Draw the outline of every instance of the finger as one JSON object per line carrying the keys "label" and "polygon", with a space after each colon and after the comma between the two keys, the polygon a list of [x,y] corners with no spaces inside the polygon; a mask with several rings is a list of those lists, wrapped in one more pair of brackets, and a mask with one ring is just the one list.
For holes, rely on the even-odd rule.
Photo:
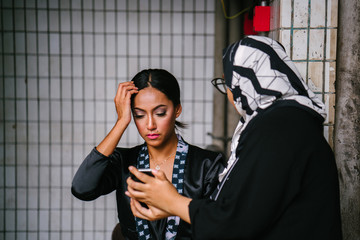
{"label": "finger", "polygon": [[132,212],[134,216],[142,218],[144,218],[144,216],[142,216],[136,208],[134,204],[134,200],[135,201],[137,200],[130,199],[130,207]]}
{"label": "finger", "polygon": [[148,210],[148,209],[142,207],[140,203],[136,200],[135,199],[131,199],[130,203],[131,211],[133,212],[134,216],[147,220],[151,220],[146,215],[142,213],[143,211],[143,209]]}
{"label": "finger", "polygon": [[158,179],[163,180],[168,180],[164,172],[160,170],[157,170],[153,169],[152,172],[154,176]]}
{"label": "finger", "polygon": [[127,180],[128,187],[126,192],[124,193],[128,196],[132,198],[135,198],[141,201],[142,199],[143,201],[146,197],[145,193],[141,191],[141,185],[145,185],[141,183],[139,183],[133,180],[129,177]]}
{"label": "finger", "polygon": [[129,94],[132,95],[133,93],[137,93],[138,92],[138,88],[135,86],[133,82],[128,83],[130,84],[124,86],[123,90],[124,90],[125,95]]}
{"label": "finger", "polygon": [[138,183],[139,185],[139,183],[135,181],[130,177],[128,177],[126,181],[126,182],[128,186],[128,190],[131,192],[129,193],[136,192],[138,188],[138,186],[136,186]]}
{"label": "finger", "polygon": [[130,85],[134,83],[128,82],[123,82],[118,84],[117,93],[116,95],[120,95],[123,90],[126,86],[132,86]]}
{"label": "finger", "polygon": [[116,96],[122,96],[120,95],[124,94],[124,96],[130,91],[131,93],[135,93],[139,90],[138,89],[134,84],[134,83],[130,81],[131,82],[126,82],[120,83],[119,82],[117,91]]}
{"label": "finger", "polygon": [[135,181],[130,177],[128,177],[126,181],[126,182],[128,186],[128,190],[131,194],[139,192],[141,192],[141,185],[143,185],[143,183],[140,183]]}

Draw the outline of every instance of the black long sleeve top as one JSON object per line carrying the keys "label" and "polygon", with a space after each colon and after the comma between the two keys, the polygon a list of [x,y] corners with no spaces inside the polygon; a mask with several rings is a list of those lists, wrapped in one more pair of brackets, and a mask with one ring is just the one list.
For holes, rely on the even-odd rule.
{"label": "black long sleeve top", "polygon": [[[79,167],[73,179],[72,186],[72,192],[74,196],[82,200],[89,201],[116,190],[118,217],[124,237],[127,239],[138,239],[138,235],[136,231],[135,220],[130,208],[130,199],[125,194],[127,187],[126,180],[129,176],[128,166],[136,166],[137,156],[142,146],[137,146],[132,148],[116,148],[108,158],[94,148]],[[189,144],[189,148],[185,165],[184,186],[184,195],[193,199],[208,198],[218,184],[218,175],[224,167],[223,159],[221,154],[206,150],[200,148]],[[150,222],[149,226],[153,239],[164,239],[166,228],[166,218],[161,220]],[[184,221],[180,221],[178,228],[176,239],[191,239],[191,226]]]}
{"label": "black long sleeve top", "polygon": [[338,180],[337,169],[333,153],[323,134],[322,122],[315,112],[291,106],[292,107],[274,107],[259,114],[249,124],[239,140],[237,155],[239,159],[227,179],[216,201],[205,199],[196,199],[191,201],[189,208],[193,234],[193,239],[213,239],[282,240],[336,240],[341,239],[341,229]]}

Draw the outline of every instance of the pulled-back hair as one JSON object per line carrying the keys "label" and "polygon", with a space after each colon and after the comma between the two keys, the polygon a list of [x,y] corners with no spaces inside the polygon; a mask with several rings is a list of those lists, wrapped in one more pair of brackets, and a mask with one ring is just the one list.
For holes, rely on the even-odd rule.
{"label": "pulled-back hair", "polygon": [[[172,74],[167,71],[163,69],[145,69],[136,74],[131,81],[133,81],[135,86],[140,90],[151,86],[151,87],[155,88],[165,94],[168,99],[172,101],[174,108],[181,104],[180,97],[180,88],[177,80]],[[186,126],[185,124],[175,120],[175,126],[179,128],[185,128]],[[132,95],[131,103],[133,107],[134,97],[137,95]]]}

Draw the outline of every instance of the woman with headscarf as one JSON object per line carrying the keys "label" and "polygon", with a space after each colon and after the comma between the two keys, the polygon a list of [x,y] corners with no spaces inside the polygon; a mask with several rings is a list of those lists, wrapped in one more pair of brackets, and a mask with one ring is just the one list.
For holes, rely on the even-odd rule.
{"label": "woman with headscarf", "polygon": [[[193,239],[292,239],[341,239],[341,229],[337,167],[332,150],[323,135],[323,123],[326,116],[324,105],[309,88],[302,79],[296,68],[278,42],[266,37],[250,36],[226,48],[223,55],[224,75],[228,98],[240,114],[241,118],[233,136],[231,147],[231,154],[226,168],[219,176],[220,184],[209,199],[191,199],[178,195],[164,178],[162,171],[152,171],[157,178],[150,178],[141,174],[134,168],[129,168],[144,184],[136,183],[128,179],[128,190],[127,195],[133,198],[131,204],[133,214],[150,220],[175,215],[192,224]],[[143,201],[149,205],[149,209],[142,208],[138,201]]]}

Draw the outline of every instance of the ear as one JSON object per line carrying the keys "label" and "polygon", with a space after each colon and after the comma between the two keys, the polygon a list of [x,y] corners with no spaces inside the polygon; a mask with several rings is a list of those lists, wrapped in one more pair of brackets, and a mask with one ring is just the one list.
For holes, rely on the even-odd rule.
{"label": "ear", "polygon": [[175,109],[176,118],[178,118],[180,115],[182,111],[182,105],[180,104],[178,104]]}

